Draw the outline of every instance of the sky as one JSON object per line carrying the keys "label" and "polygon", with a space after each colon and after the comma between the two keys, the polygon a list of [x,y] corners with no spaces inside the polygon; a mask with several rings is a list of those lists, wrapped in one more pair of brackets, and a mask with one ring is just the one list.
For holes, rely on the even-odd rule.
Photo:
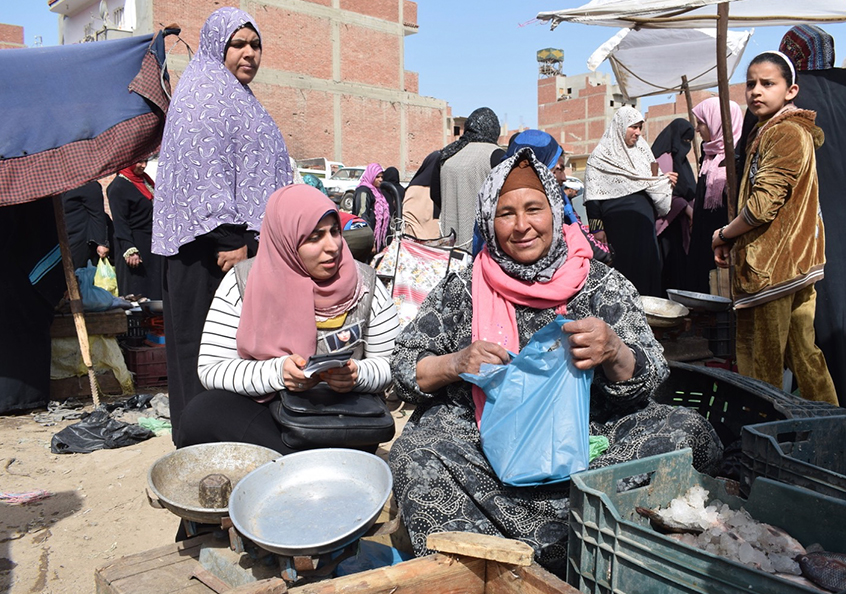
{"label": "sky", "polygon": [[[538,12],[578,7],[587,0],[524,0],[516,2],[504,0],[418,0],[418,33],[405,38],[405,69],[419,72],[419,91],[423,95],[445,100],[449,103],[455,116],[466,116],[479,106],[491,107],[511,131],[522,126],[534,127],[537,123],[537,50],[550,47],[564,50],[563,72],[569,76],[587,72],[586,61],[596,48],[617,32],[615,28],[564,23],[551,32],[548,24],[533,21]],[[47,8],[47,0],[0,0],[0,22],[24,26],[25,45],[34,46],[38,36],[44,45],[56,45],[58,36],[57,16]],[[761,51],[776,49],[787,27],[763,27],[756,29],[732,80],[733,84],[742,80],[748,62]],[[835,39],[835,46],[846,49],[846,24],[824,26]],[[673,100],[671,94],[641,99],[642,107]],[[610,66],[605,61],[598,70],[611,73]],[[842,64],[846,51],[841,51],[836,65]]]}

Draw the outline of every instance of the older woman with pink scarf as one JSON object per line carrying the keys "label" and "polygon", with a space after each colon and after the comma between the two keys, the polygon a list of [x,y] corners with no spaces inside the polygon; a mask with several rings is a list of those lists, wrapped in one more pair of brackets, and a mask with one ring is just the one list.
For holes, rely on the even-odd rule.
{"label": "older woman with pink scarf", "polygon": [[690,409],[657,404],[648,396],[668,374],[667,362],[647,323],[637,291],[619,272],[591,258],[593,252],[578,224],[564,225],[561,193],[552,173],[527,146],[495,167],[485,181],[477,199],[477,222],[486,245],[468,270],[450,274],[435,287],[398,338],[391,362],[397,396],[417,406],[390,452],[395,494],[416,555],[427,554],[426,536],[434,532],[457,530],[520,539],[534,548],[538,562],[561,576],[566,568],[569,501],[568,485],[538,488],[506,486],[498,477],[482,451],[479,422],[486,394],[459,377],[463,373],[478,374],[482,363],[508,363],[511,352],[520,352],[535,333],[563,312],[571,320],[563,325],[562,343],[569,347],[575,367],[594,370],[590,411],[590,434],[607,437],[610,447],[590,464],[594,468],[686,447],[694,448],[694,463],[700,470],[713,469],[723,450],[713,429],[705,419]]}
{"label": "older woman with pink scarf", "polygon": [[[710,294],[710,271],[716,268],[711,243],[713,232],[728,222],[726,190],[725,149],[723,138],[721,114],[718,97],[710,97],[693,108],[693,112],[697,120],[697,131],[702,139],[703,155],[694,203],[693,220],[688,258],[688,281],[686,285],[690,290]],[[743,123],[743,114],[737,102],[730,101],[732,131],[735,144],[739,141]]]}
{"label": "older woman with pink scarf", "polygon": [[[380,393],[391,382],[389,359],[399,329],[397,312],[392,300],[369,266],[355,262],[342,236],[337,206],[316,188],[303,184],[293,184],[271,194],[261,230],[262,240],[256,257],[234,267],[222,280],[205,321],[197,371],[206,390],[193,399],[183,413],[183,422],[175,441],[179,447],[209,442],[232,441],[259,444],[284,454],[293,450],[284,441],[270,408],[280,389],[295,393],[306,392],[322,381],[334,392]],[[353,355],[346,365],[308,378],[303,370],[309,356],[350,349]]]}
{"label": "older woman with pink scarf", "polygon": [[377,163],[371,163],[367,167],[355,192],[352,212],[366,221],[373,230],[375,251],[379,252],[387,243],[389,234],[391,213],[388,203],[380,189],[383,175],[383,168]]}

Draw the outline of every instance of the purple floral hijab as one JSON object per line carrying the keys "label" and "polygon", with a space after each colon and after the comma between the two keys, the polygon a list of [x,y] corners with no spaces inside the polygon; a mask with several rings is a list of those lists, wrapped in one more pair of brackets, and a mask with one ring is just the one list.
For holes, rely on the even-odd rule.
{"label": "purple floral hijab", "polygon": [[250,14],[236,8],[224,7],[213,12],[201,29],[199,49],[180,78],[167,115],[158,167],[154,208],[152,252],[166,256],[175,255],[180,247],[224,224],[246,224],[248,229],[259,231],[268,198],[273,191],[291,183],[292,173],[286,144],[277,125],[246,85],[241,84],[223,64],[225,48],[233,33],[248,23],[259,31]]}

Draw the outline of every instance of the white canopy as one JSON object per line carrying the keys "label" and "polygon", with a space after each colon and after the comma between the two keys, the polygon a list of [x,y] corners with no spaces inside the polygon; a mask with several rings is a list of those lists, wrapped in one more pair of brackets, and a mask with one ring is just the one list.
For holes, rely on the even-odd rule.
{"label": "white canopy", "polygon": [[[593,71],[607,58],[610,62],[618,85],[625,96],[630,99],[646,96],[679,91],[682,85],[682,76],[686,75],[689,90],[707,89],[717,86],[718,82],[714,49],[716,45],[716,28],[706,29],[679,29],[643,30],[623,29],[597,49],[587,61],[588,68]],[[729,78],[734,73],[753,31],[734,32],[729,32],[726,52]]]}
{"label": "white canopy", "polygon": [[593,0],[580,7],[557,11],[540,12],[537,16],[538,20],[550,21],[553,28],[563,21],[589,24],[630,28],[638,25],[645,28],[713,28],[716,22],[717,4],[731,2],[728,26],[734,28],[778,25],[789,26],[805,23],[830,23],[846,21],[846,3],[841,0],[620,0]]}

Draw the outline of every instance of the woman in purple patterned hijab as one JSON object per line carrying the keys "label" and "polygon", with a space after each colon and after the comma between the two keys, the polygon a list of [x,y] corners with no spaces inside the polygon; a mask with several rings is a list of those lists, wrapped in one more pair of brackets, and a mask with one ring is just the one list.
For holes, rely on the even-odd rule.
{"label": "woman in purple patterned hijab", "polygon": [[270,193],[292,182],[292,174],[287,148],[279,128],[248,87],[259,69],[262,51],[261,38],[253,17],[237,8],[223,7],[212,13],[201,30],[199,49],[180,78],[167,115],[159,161],[154,208],[152,251],[167,257],[163,296],[166,327],[168,386],[173,432],[176,436],[181,412],[187,402],[204,389],[197,378],[197,359],[203,324],[214,294],[224,274],[238,262],[256,254],[256,238]]}

